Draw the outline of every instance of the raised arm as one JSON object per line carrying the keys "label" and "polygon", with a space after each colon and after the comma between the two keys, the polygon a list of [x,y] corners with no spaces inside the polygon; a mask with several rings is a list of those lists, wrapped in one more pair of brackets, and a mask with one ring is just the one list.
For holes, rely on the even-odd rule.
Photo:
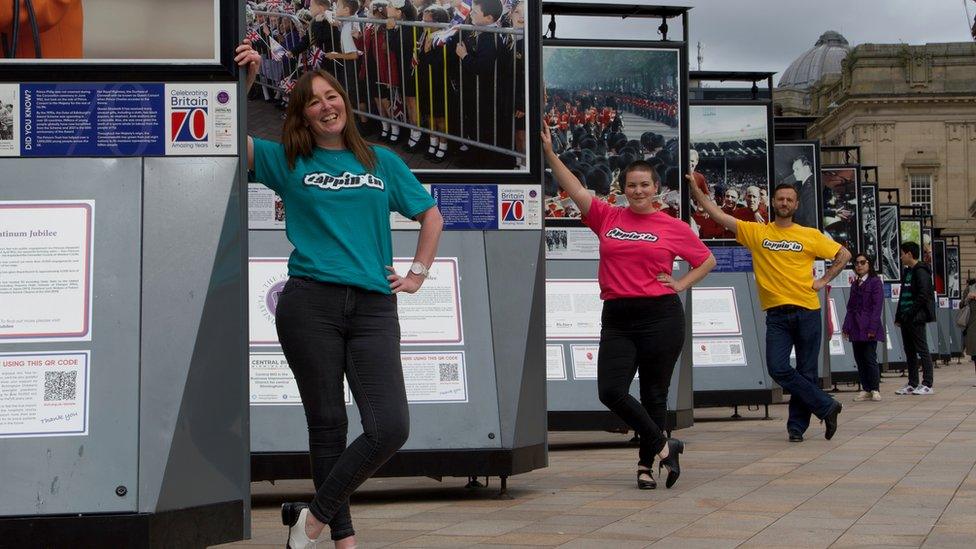
{"label": "raised arm", "polygon": [[818,291],[823,288],[841,272],[848,264],[852,256],[850,252],[842,245],[832,260],[832,263],[829,269],[827,269],[823,277],[815,280],[812,285],[813,289]]}
{"label": "raised arm", "polygon": [[555,153],[552,147],[552,141],[550,131],[547,124],[543,121],[542,128],[542,142],[544,153],[559,187],[567,193],[576,205],[583,216],[587,215],[593,200],[593,196],[564,164]]}
{"label": "raised arm", "polygon": [[[246,79],[245,95],[249,92],[255,81],[261,64],[261,57],[259,53],[253,49],[249,40],[245,39],[236,49],[235,62],[242,68],[246,67],[247,72]],[[246,153],[248,170],[254,170],[254,146],[252,137],[248,134],[247,141],[247,149]]]}
{"label": "raised arm", "polygon": [[691,174],[685,176],[689,186],[693,199],[700,205],[701,205],[713,220],[734,234],[737,234],[737,219],[726,213],[699,188]]}

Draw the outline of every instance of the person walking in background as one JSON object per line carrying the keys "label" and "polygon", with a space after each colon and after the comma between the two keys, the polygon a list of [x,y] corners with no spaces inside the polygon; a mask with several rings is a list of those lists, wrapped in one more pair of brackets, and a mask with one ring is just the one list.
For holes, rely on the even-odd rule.
{"label": "person walking in background", "polygon": [[[920,246],[914,242],[903,242],[900,247],[901,254],[900,258],[904,267],[901,290],[895,317],[895,325],[901,328],[909,378],[908,383],[894,393],[900,395],[928,395],[933,393],[933,364],[926,337],[926,324],[935,320],[934,293],[930,264],[920,261]],[[919,358],[922,363],[922,379],[919,381]]]}
{"label": "person walking in background", "polygon": [[885,335],[881,317],[883,301],[883,283],[875,271],[873,259],[864,254],[858,254],[854,261],[854,269],[857,277],[851,287],[850,295],[847,305],[847,311],[842,330],[843,334],[852,344],[859,375],[861,390],[854,401],[880,401],[880,372],[877,360],[877,343],[884,340]]}
{"label": "person walking in background", "polygon": [[970,311],[968,317],[968,322],[962,333],[966,352],[971,356],[976,369],[976,302],[976,278],[968,278],[966,290],[963,292],[960,307],[969,307]]}
{"label": "person walking in background", "polygon": [[[768,372],[775,381],[791,394],[789,405],[788,435],[791,442],[801,442],[813,413],[825,423],[825,439],[830,440],[836,431],[842,406],[818,386],[817,371],[821,340],[822,322],[818,294],[847,264],[851,256],[848,250],[814,228],[805,227],[792,222],[800,203],[796,188],[790,184],[778,184],[773,193],[772,212],[775,220],[767,224],[738,220],[710,199],[694,181],[690,173],[687,178],[693,199],[719,224],[735,236],[738,242],[751,250],[761,305],[766,312],[766,351]],[[822,278],[813,279],[813,264],[816,258],[832,259],[832,265]],[[796,369],[789,364],[790,350],[796,348]]]}

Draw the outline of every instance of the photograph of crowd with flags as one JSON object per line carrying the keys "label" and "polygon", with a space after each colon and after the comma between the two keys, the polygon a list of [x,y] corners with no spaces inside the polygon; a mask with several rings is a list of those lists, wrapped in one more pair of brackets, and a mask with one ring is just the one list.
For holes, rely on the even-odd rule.
{"label": "photograph of crowd with flags", "polygon": [[[719,205],[725,213],[742,220],[764,223],[769,222],[769,197],[770,159],[767,105],[692,105],[689,110],[689,129],[690,137],[689,166],[696,185]],[[735,241],[735,235],[713,220],[701,206],[693,202],[691,224],[702,240],[721,241]]]}
{"label": "photograph of crowd with flags", "polygon": [[[655,167],[662,184],[659,198],[666,211],[676,217],[680,216],[681,154],[679,131],[679,58],[677,50],[667,49],[544,45],[543,66],[545,93],[544,120],[552,134],[554,151],[591,193],[616,205],[627,205],[617,175],[634,160],[645,160]],[[579,219],[580,215],[570,198],[561,192],[547,171],[545,177],[546,216],[548,220]]]}
{"label": "photograph of crowd with flags", "polygon": [[357,114],[357,125],[367,140],[391,147],[414,169],[444,171],[484,171],[527,172],[526,114],[529,110],[526,69],[527,54],[525,33],[530,15],[526,0],[267,0],[263,2],[247,1],[247,37],[262,56],[262,67],[250,97],[249,132],[260,137],[279,139],[282,114],[297,79],[308,71],[322,69],[334,75],[347,91]]}

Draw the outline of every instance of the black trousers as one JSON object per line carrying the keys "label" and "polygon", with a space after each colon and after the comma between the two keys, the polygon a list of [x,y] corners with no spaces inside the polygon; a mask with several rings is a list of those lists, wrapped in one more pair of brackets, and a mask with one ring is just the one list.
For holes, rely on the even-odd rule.
{"label": "black trousers", "polygon": [[[675,363],[680,353],[684,338],[684,312],[678,295],[608,300],[603,304],[601,338],[598,359],[598,389],[601,402],[621,417],[640,437],[639,465],[652,467],[654,458],[664,447],[666,439],[662,429],[666,427],[668,391]],[[638,371],[640,375],[640,403],[629,394],[630,385]]]}
{"label": "black trousers", "polygon": [[[400,358],[400,333],[395,296],[368,291],[348,286],[324,283],[295,277],[289,279],[280,297],[276,311],[276,324],[281,346],[298,385],[308,425],[311,464],[316,493],[309,510],[319,520],[329,524],[333,541],[354,535],[348,502],[349,496],[403,445],[409,434],[409,416]],[[346,447],[347,419],[344,400],[343,373],[347,379],[362,419],[363,434]]]}
{"label": "black trousers", "polygon": [[877,362],[877,341],[858,341],[852,342],[854,357],[858,370],[861,387],[861,391],[880,391],[880,373],[879,366]]}
{"label": "black trousers", "polygon": [[915,387],[919,387],[919,369],[918,360],[921,359],[922,375],[921,383],[931,388],[934,380],[933,364],[926,337],[926,323],[911,324],[901,323],[901,329],[909,378],[909,384]]}

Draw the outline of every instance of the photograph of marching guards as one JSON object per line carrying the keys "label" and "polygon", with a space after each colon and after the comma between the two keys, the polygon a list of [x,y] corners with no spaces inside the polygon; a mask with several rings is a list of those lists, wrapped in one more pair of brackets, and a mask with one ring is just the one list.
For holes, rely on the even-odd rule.
{"label": "photograph of marching guards", "polygon": [[356,113],[354,122],[363,136],[397,151],[411,169],[430,174],[449,173],[483,177],[488,174],[528,176],[533,148],[526,136],[530,97],[529,69],[538,63],[530,44],[536,28],[538,3],[530,0],[440,1],[394,0],[265,0],[246,0],[247,36],[264,61],[255,86],[249,96],[249,125],[256,136],[277,139],[281,119],[295,85],[302,75],[318,67],[333,75],[348,92]]}
{"label": "photograph of marching guards", "polygon": [[[720,204],[723,212],[739,220],[760,223],[770,222],[770,177],[773,159],[769,153],[770,112],[768,105],[699,104],[691,104],[689,111],[690,142],[689,165],[695,184],[710,198]],[[734,243],[735,234],[714,220],[701,205],[696,203],[691,216],[692,226],[702,240],[714,242]]]}
{"label": "photograph of marching guards", "polygon": [[[666,213],[677,218],[681,213],[681,176],[682,157],[679,132],[680,56],[677,50],[659,47],[651,43],[558,40],[543,42],[543,80],[545,84],[544,124],[549,127],[553,140],[553,150],[590,193],[616,206],[626,206],[628,201],[619,176],[633,161],[642,160],[651,164],[663,184],[656,200],[664,204]],[[544,183],[546,225],[579,224],[580,212],[573,200],[559,187],[547,170]]]}

